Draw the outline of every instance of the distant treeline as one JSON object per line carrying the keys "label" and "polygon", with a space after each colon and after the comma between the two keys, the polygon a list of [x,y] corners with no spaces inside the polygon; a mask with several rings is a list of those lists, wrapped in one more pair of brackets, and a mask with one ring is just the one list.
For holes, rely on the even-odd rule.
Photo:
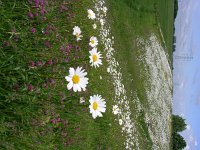
{"label": "distant treeline", "polygon": [[178,10],[178,0],[174,0],[174,20],[176,18]]}
{"label": "distant treeline", "polygon": [[[177,16],[178,8],[178,0],[174,0],[174,22],[176,17]],[[173,31],[174,35],[173,33],[173,52],[175,52],[176,48],[176,40],[175,31],[175,27],[174,25]]]}

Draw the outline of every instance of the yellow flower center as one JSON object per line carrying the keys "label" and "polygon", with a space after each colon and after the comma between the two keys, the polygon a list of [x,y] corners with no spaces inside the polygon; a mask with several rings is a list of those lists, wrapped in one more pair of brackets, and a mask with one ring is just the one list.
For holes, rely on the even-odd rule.
{"label": "yellow flower center", "polygon": [[79,83],[80,79],[81,78],[77,75],[74,75],[72,78],[73,83],[75,84]]}
{"label": "yellow flower center", "polygon": [[76,33],[77,38],[79,35],[79,33]]}
{"label": "yellow flower center", "polygon": [[94,54],[92,58],[93,58],[93,62],[96,62],[97,60],[97,55]]}
{"label": "yellow flower center", "polygon": [[97,110],[98,106],[97,102],[94,102],[93,105],[93,109],[96,110]]}
{"label": "yellow flower center", "polygon": [[94,44],[96,42],[93,40],[91,40],[91,43]]}

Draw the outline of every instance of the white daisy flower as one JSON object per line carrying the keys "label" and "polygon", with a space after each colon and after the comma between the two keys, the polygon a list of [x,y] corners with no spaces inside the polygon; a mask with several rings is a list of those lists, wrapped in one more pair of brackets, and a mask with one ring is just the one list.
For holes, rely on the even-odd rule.
{"label": "white daisy flower", "polygon": [[94,66],[95,68],[98,67],[100,66],[98,65],[102,65],[102,62],[101,57],[102,59],[101,55],[103,55],[99,52],[97,52],[97,48],[93,48],[90,52],[89,50],[90,55],[89,58],[90,58],[90,62],[92,67]]}
{"label": "white daisy flower", "polygon": [[80,41],[83,36],[81,35],[81,31],[79,27],[77,26],[76,25],[73,29],[73,35],[75,35],[77,39],[77,41]]}
{"label": "white daisy flower", "polygon": [[119,125],[122,125],[123,122],[122,119],[119,119]]}
{"label": "white daisy flower", "polygon": [[113,114],[115,114],[115,115],[119,113],[119,109],[117,105],[114,105],[113,108]]}
{"label": "white daisy flower", "polygon": [[102,76],[100,76],[100,80],[102,80]]}
{"label": "white daisy flower", "polygon": [[83,89],[84,92],[86,89],[86,87],[88,83],[88,78],[85,77],[87,74],[84,69],[82,71],[82,67],[77,67],[76,69],[72,68],[69,69],[69,75],[64,77],[66,78],[65,79],[69,82],[67,86],[68,90],[72,89],[72,87],[74,92],[75,92],[79,91],[80,93]]}
{"label": "white daisy flower", "polygon": [[103,8],[103,12],[106,13],[107,11],[107,7],[104,6]]}
{"label": "white daisy flower", "polygon": [[92,116],[94,119],[99,116],[100,117],[104,116],[102,115],[102,111],[104,113],[106,110],[106,103],[104,99],[102,99],[101,95],[92,95],[94,96],[90,96],[90,101],[89,99],[90,105],[89,104],[90,112],[92,115]]}
{"label": "white daisy flower", "polygon": [[108,66],[107,71],[109,74],[111,71],[111,70]]}
{"label": "white daisy flower", "polygon": [[89,19],[94,20],[96,17],[95,13],[90,9],[87,10],[88,14],[88,17]]}
{"label": "white daisy flower", "polygon": [[100,23],[102,27],[103,25],[104,27],[105,21],[104,19],[100,19]]}
{"label": "white daisy flower", "polygon": [[97,25],[95,24],[93,24],[93,29],[96,29],[97,27]]}
{"label": "white daisy flower", "polygon": [[98,45],[98,41],[96,37],[92,36],[90,39],[90,41],[89,45],[92,47],[94,47]]}

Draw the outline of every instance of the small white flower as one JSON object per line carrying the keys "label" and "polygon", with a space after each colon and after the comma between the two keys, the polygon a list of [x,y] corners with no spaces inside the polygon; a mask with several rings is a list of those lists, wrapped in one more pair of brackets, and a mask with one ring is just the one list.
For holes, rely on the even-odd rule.
{"label": "small white flower", "polygon": [[82,71],[82,67],[77,67],[77,69],[71,68],[69,70],[69,75],[64,77],[66,78],[65,79],[69,82],[67,86],[68,90],[72,89],[72,87],[74,92],[75,92],[79,91],[80,93],[83,89],[84,92],[86,89],[86,87],[88,83],[88,78],[85,77],[87,74],[84,69]]}
{"label": "small white flower", "polygon": [[90,9],[87,10],[88,14],[88,17],[89,19],[94,20],[96,17],[95,13]]}
{"label": "small white flower", "polygon": [[101,55],[103,55],[99,52],[97,52],[97,48],[93,48],[90,52],[89,50],[90,55],[89,58],[90,58],[90,62],[92,67],[94,66],[95,68],[98,67],[100,66],[98,65],[102,65],[102,62],[101,57],[102,59]]}
{"label": "small white flower", "polygon": [[102,80],[102,76],[100,76],[100,80]]}
{"label": "small white flower", "polygon": [[43,28],[42,31],[43,35],[45,32]]}
{"label": "small white flower", "polygon": [[80,101],[81,105],[83,103],[85,103],[85,98],[84,97],[80,97]]}
{"label": "small white flower", "polygon": [[100,19],[100,24],[103,26],[105,24],[105,20],[104,19]]}
{"label": "small white flower", "polygon": [[95,24],[93,24],[93,29],[96,29],[97,27],[97,25]]}
{"label": "small white flower", "polygon": [[101,95],[92,95],[94,96],[90,96],[90,101],[89,99],[90,105],[89,104],[90,112],[92,115],[92,116],[94,119],[99,116],[100,117],[104,116],[102,115],[102,111],[104,114],[106,110],[106,103],[104,99],[102,99]]}
{"label": "small white flower", "polygon": [[76,25],[73,29],[73,35],[75,35],[77,39],[77,41],[82,40],[80,39],[84,36],[81,35],[81,31],[79,27],[77,26]]}
{"label": "small white flower", "polygon": [[108,74],[109,72],[110,74],[110,70],[111,71],[109,67],[107,69]]}
{"label": "small white flower", "polygon": [[104,6],[103,8],[103,12],[106,13],[107,11],[107,7]]}
{"label": "small white flower", "polygon": [[92,47],[94,47],[98,45],[98,41],[96,37],[92,36],[90,39],[90,41],[89,45]]}
{"label": "small white flower", "polygon": [[80,35],[81,36],[77,37],[77,41],[83,40],[81,38],[84,36]]}
{"label": "small white flower", "polygon": [[119,125],[122,125],[123,122],[122,119],[119,119]]}
{"label": "small white flower", "polygon": [[119,113],[119,109],[117,105],[114,105],[113,108],[113,114],[115,114],[115,115]]}

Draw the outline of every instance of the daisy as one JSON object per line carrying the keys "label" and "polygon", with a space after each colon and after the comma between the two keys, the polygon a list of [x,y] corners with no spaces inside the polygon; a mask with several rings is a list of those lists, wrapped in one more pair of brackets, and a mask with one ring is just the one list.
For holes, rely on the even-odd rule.
{"label": "daisy", "polygon": [[102,76],[100,76],[100,80],[102,80]]}
{"label": "daisy", "polygon": [[105,21],[104,19],[100,19],[100,23],[102,27],[103,25],[104,27]]}
{"label": "daisy", "polygon": [[119,113],[119,109],[117,105],[114,105],[113,108],[113,114],[115,114],[115,115]]}
{"label": "daisy", "polygon": [[93,24],[93,29],[96,29],[97,27],[97,25],[95,24]]}
{"label": "daisy", "polygon": [[65,79],[69,82],[67,86],[68,90],[72,89],[72,87],[74,92],[75,92],[79,91],[80,93],[83,89],[84,92],[86,89],[86,87],[88,83],[88,78],[85,77],[87,74],[84,69],[82,71],[82,67],[77,67],[76,69],[72,68],[69,69],[69,75],[64,77],[66,78]]}
{"label": "daisy", "polygon": [[102,115],[102,111],[104,113],[106,110],[106,103],[104,99],[102,99],[101,95],[92,95],[94,96],[90,96],[90,101],[89,99],[90,104],[89,109],[90,107],[90,112],[92,115],[92,116],[94,119],[99,116],[100,117],[104,116]]}
{"label": "daisy", "polygon": [[90,41],[89,45],[92,47],[94,47],[98,45],[98,41],[96,37],[92,36],[90,39]]}
{"label": "daisy", "polygon": [[111,71],[111,70],[108,66],[107,71],[109,74]]}
{"label": "daisy", "polygon": [[103,12],[106,13],[107,11],[107,7],[104,6],[103,8]]}
{"label": "daisy", "polygon": [[119,119],[119,125],[122,125],[123,123],[122,119]]}
{"label": "daisy", "polygon": [[77,39],[77,41],[82,40],[80,39],[84,36],[81,35],[81,31],[79,27],[77,26],[76,25],[73,29],[73,35],[75,35]]}
{"label": "daisy", "polygon": [[88,17],[89,19],[94,20],[96,17],[95,13],[90,9],[87,10],[88,14]]}
{"label": "daisy", "polygon": [[90,52],[89,50],[90,55],[89,58],[90,58],[90,62],[92,67],[94,66],[95,68],[98,67],[100,66],[98,65],[102,65],[102,62],[101,57],[102,59],[101,55],[103,55],[99,52],[97,52],[97,48],[93,48]]}

